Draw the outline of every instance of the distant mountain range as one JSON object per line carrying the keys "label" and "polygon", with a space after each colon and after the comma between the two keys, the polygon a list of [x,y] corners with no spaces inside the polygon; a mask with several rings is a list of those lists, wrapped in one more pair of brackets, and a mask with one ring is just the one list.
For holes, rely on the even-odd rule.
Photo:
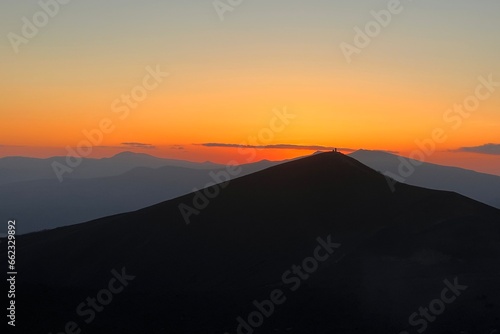
{"label": "distant mountain range", "polygon": [[[145,154],[129,152],[123,152],[109,158],[94,159],[92,158],[81,158],[78,167],[74,168],[72,172],[64,174],[64,179],[75,179],[104,177],[120,175],[137,167],[142,167],[157,168],[166,166],[192,168],[193,169],[212,169],[224,166],[208,162],[204,163],[198,163],[186,161],[160,158]],[[0,185],[15,182],[45,179],[59,181],[53,168],[53,163],[56,162],[65,166],[67,157],[55,157],[44,159],[24,157],[5,157],[0,159]]]}
{"label": "distant mountain range", "polygon": [[[412,333],[423,332],[424,326],[427,333],[490,333],[500,327],[500,210],[454,193],[398,184],[396,193],[391,191],[384,176],[350,157],[334,152],[319,154],[285,163],[205,189],[205,193],[214,194],[207,203],[195,205],[199,210],[188,226],[179,209],[183,205],[192,206],[198,194],[192,193],[133,212],[108,217],[81,224],[26,235],[18,237],[17,263],[18,277],[16,294],[19,318],[16,330],[20,332],[60,333],[65,328],[79,328],[84,333],[289,333]],[[0,251],[0,266],[6,268],[7,250]],[[97,305],[92,312],[87,304],[92,297]]]}
{"label": "distant mountain range", "polygon": [[[82,170],[75,178],[68,178],[61,182],[54,178],[10,183],[0,185],[0,202],[4,208],[8,208],[2,215],[4,220],[15,218],[20,222],[17,233],[27,233],[79,223],[109,215],[132,211],[192,192],[194,188],[204,188],[209,182],[218,183],[210,174],[225,170],[225,166],[208,163],[199,164],[188,162],[162,159],[140,154],[122,154],[109,159],[90,160],[81,166]],[[277,164],[277,162],[263,161],[242,166],[240,177]],[[91,178],[92,175],[104,175],[115,174],[126,171],[117,175]]]}
{"label": "distant mountain range", "polygon": [[[479,201],[500,209],[500,176],[486,174],[455,167],[443,166],[425,162],[418,166],[411,165],[410,159],[381,151],[375,151],[359,150],[349,155],[364,164],[384,174],[392,176],[399,181],[400,174],[404,176],[408,171],[412,171],[411,175],[404,178],[404,183],[432,189],[453,191]],[[404,165],[412,167],[404,170]],[[404,173],[399,172],[401,167]]]}

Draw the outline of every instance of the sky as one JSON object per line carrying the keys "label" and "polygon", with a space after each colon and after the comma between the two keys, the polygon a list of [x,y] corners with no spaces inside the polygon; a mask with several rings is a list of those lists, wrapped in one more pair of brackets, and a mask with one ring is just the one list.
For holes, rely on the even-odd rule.
{"label": "sky", "polygon": [[4,0],[0,4],[0,54],[2,102],[0,108],[0,157],[14,155],[45,157],[75,153],[95,157],[110,156],[125,150],[187,160],[225,162],[242,160],[241,144],[262,147],[253,159],[277,160],[310,154],[319,148],[341,147],[347,153],[357,149],[385,150],[441,164],[458,166],[500,175],[500,19],[500,2],[493,0],[401,0],[397,7],[394,1],[302,0],[175,0],[71,0],[14,1]]}

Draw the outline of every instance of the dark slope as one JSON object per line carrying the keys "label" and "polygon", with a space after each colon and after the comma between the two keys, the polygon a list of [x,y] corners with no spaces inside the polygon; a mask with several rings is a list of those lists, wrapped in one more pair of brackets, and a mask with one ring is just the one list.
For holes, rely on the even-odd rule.
{"label": "dark slope", "polygon": [[[19,237],[17,254],[18,276],[19,328],[58,333],[70,319],[81,325],[84,333],[236,333],[237,316],[245,317],[255,309],[251,301],[268,299],[272,289],[280,288],[288,298],[256,332],[261,333],[358,333],[417,332],[407,322],[411,314],[440,296],[444,279],[457,280],[469,288],[430,325],[426,333],[482,333],[499,326],[500,294],[498,283],[500,276],[500,212],[495,209],[456,194],[402,185],[395,194],[391,192],[384,177],[353,159],[338,153],[325,153],[284,164],[232,181],[186,226],[179,211],[178,204],[192,205],[192,194],[134,212],[105,218],[87,223]],[[136,278],[88,326],[75,312],[76,306],[105,287],[112,276],[110,270],[123,268]],[[325,239],[332,234],[332,241],[343,245],[294,292],[281,279],[284,272],[313,254],[319,237]]]}

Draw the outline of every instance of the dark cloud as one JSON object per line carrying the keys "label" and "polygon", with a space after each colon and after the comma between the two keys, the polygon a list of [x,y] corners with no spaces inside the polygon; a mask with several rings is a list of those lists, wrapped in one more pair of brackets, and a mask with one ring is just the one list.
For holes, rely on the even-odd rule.
{"label": "dark cloud", "polygon": [[268,149],[282,149],[305,150],[319,151],[324,150],[332,150],[336,148],[341,151],[346,151],[350,152],[357,151],[354,149],[329,146],[313,145],[304,145],[284,144],[262,145],[247,145],[239,144],[217,143],[204,143],[198,144],[206,147],[222,147],[241,148],[245,148]]}
{"label": "dark cloud", "polygon": [[153,145],[151,144],[132,142],[125,142],[118,145],[113,145],[105,146],[107,145],[94,146],[94,148],[103,149],[119,149],[130,148],[149,149],[153,149],[157,148]]}
{"label": "dark cloud", "polygon": [[92,148],[103,149],[122,149],[125,147],[121,146],[112,146],[98,145],[100,146],[95,146]]}
{"label": "dark cloud", "polygon": [[180,145],[172,145],[168,148],[175,150],[183,150],[185,149],[184,146]]}
{"label": "dark cloud", "polygon": [[124,142],[120,144],[122,145],[128,148],[133,148],[150,149],[155,149],[156,147],[151,144],[136,142]]}
{"label": "dark cloud", "polygon": [[466,147],[462,147],[456,150],[452,150],[455,152],[465,152],[483,154],[496,155],[500,155],[500,144],[496,144],[490,143],[489,144],[485,144],[480,146]]}

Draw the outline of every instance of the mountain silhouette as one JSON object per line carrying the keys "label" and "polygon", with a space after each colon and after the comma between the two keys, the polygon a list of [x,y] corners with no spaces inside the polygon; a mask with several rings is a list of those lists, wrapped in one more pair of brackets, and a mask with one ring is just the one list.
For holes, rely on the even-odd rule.
{"label": "mountain silhouette", "polygon": [[[82,158],[76,167],[71,168],[72,171],[63,174],[63,181],[69,179],[80,179],[115,176],[122,174],[138,167],[158,168],[165,166],[180,167],[196,169],[206,169],[221,168],[224,166],[208,162],[202,163],[171,159],[159,158],[148,154],[125,151],[108,158]],[[59,182],[53,167],[53,163],[68,166],[67,157],[59,156],[44,159],[25,157],[8,157],[0,158],[0,185],[25,181],[42,180],[46,179],[52,181]]]}
{"label": "mountain silhouette", "polygon": [[[383,175],[343,154],[330,152],[296,160],[205,189],[205,193],[218,195],[200,203],[200,193],[192,193],[133,212],[108,217],[81,224],[20,236],[17,241],[18,293],[18,330],[59,333],[73,320],[84,333],[383,333],[416,332],[424,326],[422,320],[417,328],[409,323],[409,317],[421,307],[429,307],[449,283],[461,286],[452,302],[431,321],[426,319],[426,333],[485,333],[499,327],[500,289],[500,211],[455,193],[431,190],[398,183],[396,193],[391,192]],[[74,311],[86,298],[98,295],[118,271],[134,278],[88,323]],[[313,255],[324,258],[306,278],[290,272],[293,265],[304,265]],[[263,311],[262,322],[248,317],[266,300],[274,300],[281,302]],[[188,224],[179,209],[181,205],[196,208],[197,213],[190,215]],[[1,265],[5,267],[6,253],[3,249]],[[281,298],[271,294],[281,290]],[[248,324],[259,322],[257,329]]]}
{"label": "mountain silhouette", "polygon": [[406,173],[411,173],[407,178],[403,177],[404,183],[432,189],[453,191],[476,200],[500,209],[500,176],[481,173],[470,170],[455,167],[445,166],[424,162],[418,162],[418,166],[412,164],[410,159],[385,152],[379,151],[359,150],[348,155],[372,168],[390,176],[393,174],[395,179],[401,176],[400,167]]}

